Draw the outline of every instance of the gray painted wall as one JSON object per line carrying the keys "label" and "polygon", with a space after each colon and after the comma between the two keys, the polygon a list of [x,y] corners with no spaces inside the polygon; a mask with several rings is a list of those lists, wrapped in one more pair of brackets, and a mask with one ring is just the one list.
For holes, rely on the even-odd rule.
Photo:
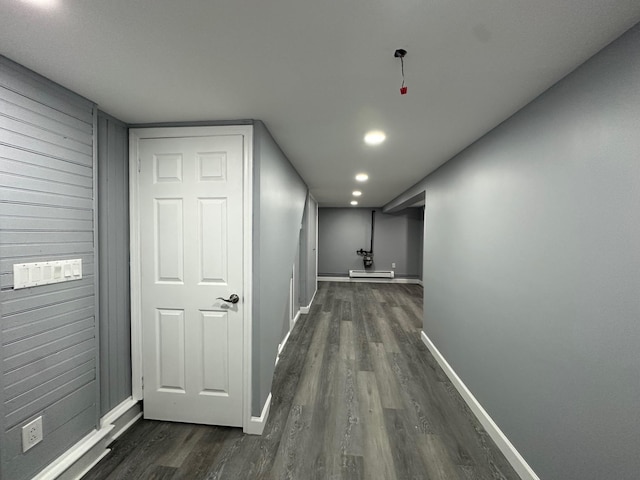
{"label": "gray painted wall", "polygon": [[[82,98],[0,56],[0,302],[2,314],[2,342],[0,346],[3,401],[0,405],[2,448],[0,462],[3,478],[18,480],[30,478],[95,427],[98,415],[96,371],[97,367],[93,223],[94,205],[93,104]],[[13,291],[12,265],[18,263],[67,259],[80,257],[83,262],[83,280]],[[21,448],[21,426],[39,415],[43,417],[44,441],[24,454]]]}
{"label": "gray painted wall", "polygon": [[[368,250],[370,246],[371,222],[371,209],[359,208],[319,208],[318,213],[318,276],[348,276],[349,269],[364,269],[362,258],[355,253],[361,248]],[[382,213],[382,209],[376,209],[375,219],[373,268],[380,270],[392,270],[391,264],[396,263],[395,273],[396,277],[419,278],[421,272],[420,251],[422,247],[423,222],[421,208],[411,208],[394,215]]]}
{"label": "gray painted wall", "polygon": [[307,271],[306,280],[307,278],[305,305],[309,306],[315,295],[317,290],[317,282],[318,268],[317,264],[318,226],[318,204],[314,198],[310,197],[308,202],[307,225],[308,236],[307,237]]}
{"label": "gray painted wall", "polygon": [[[293,270],[292,286],[293,292],[292,302],[293,306],[293,311],[289,313],[291,313],[291,317],[295,317],[300,308],[300,283],[301,273],[300,269],[301,263],[301,255],[300,242],[298,242],[294,261]],[[301,231],[298,236],[298,241],[301,236]]]}
{"label": "gray painted wall", "polygon": [[300,243],[300,278],[299,301],[300,306],[304,307],[308,307],[313,299],[317,286],[317,260],[316,256],[317,248],[317,203],[310,194],[308,194],[303,216]]}
{"label": "gray painted wall", "polygon": [[100,414],[104,415],[131,396],[130,286],[129,281],[129,267],[128,132],[126,125],[103,112],[99,112],[97,135],[98,152],[99,237],[99,273],[100,323],[99,327],[100,377]]}
{"label": "gray painted wall", "polygon": [[436,171],[407,195],[426,189],[425,260],[425,309],[424,330],[483,406],[542,479],[636,479],[640,470],[640,357],[638,348],[640,329],[640,24],[471,147]]}
{"label": "gray painted wall", "polygon": [[[4,368],[2,360],[2,352],[0,351],[0,479],[6,478],[4,471],[4,462],[2,459],[2,452],[6,450],[5,442],[4,399]],[[0,325],[0,350],[2,345],[4,345],[2,329]],[[1,298],[0,299],[0,320],[2,319],[3,313],[3,308]],[[0,240],[1,242],[2,230],[0,226]],[[2,261],[2,257],[0,253],[0,261]]]}
{"label": "gray painted wall", "polygon": [[254,207],[253,314],[252,416],[259,416],[271,389],[275,360],[284,325],[289,323],[289,286],[291,271],[298,249],[300,230],[307,191],[307,187],[278,146],[262,122],[256,121],[254,125]]}

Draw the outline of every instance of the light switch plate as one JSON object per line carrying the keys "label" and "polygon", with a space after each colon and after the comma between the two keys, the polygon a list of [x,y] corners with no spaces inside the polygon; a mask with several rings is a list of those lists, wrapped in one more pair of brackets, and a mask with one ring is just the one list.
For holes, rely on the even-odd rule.
{"label": "light switch plate", "polygon": [[14,289],[18,289],[44,285],[68,281],[82,279],[82,259],[70,259],[57,261],[13,264],[14,280]]}

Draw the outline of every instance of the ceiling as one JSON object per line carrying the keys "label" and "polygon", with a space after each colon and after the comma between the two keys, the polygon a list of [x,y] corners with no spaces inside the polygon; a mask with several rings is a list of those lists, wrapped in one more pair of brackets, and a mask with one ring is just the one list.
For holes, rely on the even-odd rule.
{"label": "ceiling", "polygon": [[[369,181],[361,186],[360,206],[375,207],[384,205],[525,105],[640,20],[639,0],[486,0],[473,2],[457,0],[357,0],[327,1],[274,0],[0,0],[0,53],[98,103],[103,110],[128,123],[247,119],[262,119],[322,206],[348,206],[355,185],[354,174],[363,171],[370,175]],[[408,94],[400,96],[401,68],[393,53],[397,48],[406,48],[405,69]],[[375,148],[363,144],[364,134],[371,129],[385,130],[388,139]]]}

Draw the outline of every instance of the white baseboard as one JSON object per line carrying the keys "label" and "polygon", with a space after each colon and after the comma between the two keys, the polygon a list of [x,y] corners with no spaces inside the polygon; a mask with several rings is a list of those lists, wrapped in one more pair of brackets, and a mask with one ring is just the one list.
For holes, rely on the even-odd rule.
{"label": "white baseboard", "polygon": [[279,345],[278,348],[278,355],[280,355],[280,354],[284,348],[289,338],[291,331],[292,330],[288,331],[283,340]]}
{"label": "white baseboard", "polygon": [[101,419],[101,428],[90,433],[59,457],[31,480],[79,480],[83,476],[105,456],[110,452],[109,445],[119,436],[142,416],[140,403],[130,398],[123,402]]}
{"label": "white baseboard", "polygon": [[418,278],[416,283],[421,286],[423,286],[423,280],[419,279]]}
{"label": "white baseboard", "polygon": [[115,427],[111,435],[112,442],[118,438],[143,416],[142,407],[141,403],[133,398],[130,398],[117,407],[102,418],[100,423],[104,424],[106,420]]}
{"label": "white baseboard", "polygon": [[540,480],[536,474],[493,420],[449,364],[423,330],[420,335],[424,344],[425,344],[474,414],[509,462],[520,476],[522,480]]}
{"label": "white baseboard", "polygon": [[391,279],[387,278],[358,278],[342,277],[324,276],[320,276],[316,278],[319,281],[344,282],[347,283],[391,283],[414,284],[421,284],[421,280],[414,278],[395,278]]}
{"label": "white baseboard", "polygon": [[308,306],[302,307],[300,307],[300,313],[303,314],[309,314],[311,307],[316,295],[317,291],[317,289],[316,289],[313,294],[311,301],[310,301]]}
{"label": "white baseboard", "polygon": [[289,330],[283,340],[278,346],[278,349],[275,361],[275,365],[277,365],[279,361],[280,355],[285,346],[287,341],[288,341],[291,331],[292,330]]}
{"label": "white baseboard", "polygon": [[280,357],[280,355],[286,344],[293,328],[299,319],[302,311],[298,311],[293,320],[291,329],[288,331],[283,340],[278,346],[277,354],[276,356],[275,365],[277,365]]}
{"label": "white baseboard", "polygon": [[257,435],[262,435],[264,429],[268,418],[272,397],[270,392],[261,413],[260,417],[251,417],[249,424],[244,429],[244,433],[248,434]]}

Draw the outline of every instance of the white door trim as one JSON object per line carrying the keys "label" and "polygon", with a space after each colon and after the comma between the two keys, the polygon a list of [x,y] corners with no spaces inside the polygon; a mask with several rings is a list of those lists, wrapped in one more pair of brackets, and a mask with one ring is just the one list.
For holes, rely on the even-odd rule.
{"label": "white door trim", "polygon": [[238,126],[158,127],[129,129],[129,184],[130,206],[130,244],[131,322],[132,395],[134,400],[143,400],[143,370],[141,300],[140,246],[139,217],[139,199],[138,176],[139,161],[138,140],[145,138],[166,138],[192,136],[231,135],[243,135],[243,280],[244,300],[243,339],[243,430],[248,430],[251,420],[252,302],[252,282],[253,194],[253,125],[239,125]]}

